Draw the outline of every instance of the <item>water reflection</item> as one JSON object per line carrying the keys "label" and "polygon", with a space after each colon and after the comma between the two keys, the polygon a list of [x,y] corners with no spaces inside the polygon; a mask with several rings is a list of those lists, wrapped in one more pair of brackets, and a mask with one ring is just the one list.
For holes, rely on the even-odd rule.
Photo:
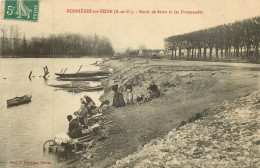
{"label": "water reflection", "polygon": [[[100,105],[99,98],[103,93],[104,91],[75,93],[69,92],[48,86],[51,84],[66,84],[66,81],[57,81],[54,73],[59,72],[63,67],[67,67],[67,73],[74,73],[78,71],[79,66],[83,64],[81,71],[99,70],[97,69],[100,67],[89,65],[101,59],[91,59],[87,58],[77,59],[35,59],[28,58],[24,59],[1,59],[1,65],[2,69],[0,74],[1,84],[0,90],[1,94],[0,103],[1,107],[0,128],[1,133],[0,140],[1,145],[0,146],[0,167],[32,167],[32,165],[24,165],[26,164],[16,165],[10,164],[10,161],[41,161],[52,162],[52,165],[46,165],[43,167],[56,167],[63,164],[63,161],[68,159],[67,154],[49,155],[44,154],[42,150],[43,143],[47,140],[54,139],[55,134],[67,132],[68,124],[66,116],[79,109],[80,105],[80,98],[87,94],[89,96],[94,100],[97,105]],[[25,104],[11,108],[7,108],[6,100],[19,96],[22,96],[26,94],[32,95],[32,100],[29,104]],[[42,77],[42,67],[47,65],[48,67],[49,75],[45,78]],[[90,86],[100,85],[100,82],[91,82]],[[31,70],[33,73],[30,79],[28,76]],[[33,165],[33,167],[42,167],[42,165]]]}

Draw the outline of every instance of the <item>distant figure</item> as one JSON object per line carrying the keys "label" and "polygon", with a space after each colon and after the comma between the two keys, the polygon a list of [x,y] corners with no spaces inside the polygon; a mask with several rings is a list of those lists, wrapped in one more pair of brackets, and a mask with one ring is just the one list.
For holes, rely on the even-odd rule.
{"label": "distant figure", "polygon": [[113,92],[114,90],[113,105],[114,106],[116,107],[125,106],[125,102],[123,96],[121,87],[119,90],[119,87],[117,83],[117,81],[115,81],[113,86],[112,87]]}
{"label": "distant figure", "polygon": [[94,113],[94,111],[93,110],[97,108],[96,104],[94,102],[89,96],[85,95],[84,97],[86,101],[86,106],[88,110],[88,114],[91,115],[95,114]]}
{"label": "distant figure", "polygon": [[129,81],[128,83],[127,81],[126,89],[127,95],[126,94],[127,104],[131,104],[129,103],[133,104],[133,95],[132,90],[133,92],[132,86]]}
{"label": "distant figure", "polygon": [[82,136],[82,133],[81,128],[78,123],[75,119],[73,119],[72,115],[68,115],[67,118],[69,122],[68,132],[67,135],[71,138],[78,138]]}
{"label": "distant figure", "polygon": [[150,94],[150,99],[158,98],[160,95],[160,91],[159,93],[158,86],[154,83],[156,82],[152,81],[151,84],[148,89]]}

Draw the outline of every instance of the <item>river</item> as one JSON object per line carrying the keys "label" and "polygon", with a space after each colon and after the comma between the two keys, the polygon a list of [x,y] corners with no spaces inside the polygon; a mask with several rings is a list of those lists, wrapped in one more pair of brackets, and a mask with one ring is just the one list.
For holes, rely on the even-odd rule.
{"label": "river", "polygon": [[[0,139],[0,146],[1,150],[0,155],[0,167],[57,167],[61,164],[63,159],[53,155],[44,154],[42,148],[43,143],[47,140],[54,138],[55,134],[63,133],[67,133],[68,123],[66,116],[78,110],[80,106],[80,98],[86,95],[90,96],[98,106],[100,103],[98,99],[103,93],[103,91],[95,92],[71,93],[48,86],[50,84],[69,83],[56,80],[55,72],[59,72],[63,69],[67,68],[66,73],[76,73],[81,64],[82,66],[81,71],[87,71],[98,70],[99,66],[89,65],[97,61],[103,61],[99,58],[19,58],[6,58],[0,60],[1,67],[0,74],[1,87],[0,102],[1,107],[0,118],[1,122],[0,123],[1,134]],[[18,106],[7,108],[6,100],[19,96],[22,96],[26,94],[32,94],[32,102]],[[47,65],[50,73],[47,79],[43,79],[43,67]],[[100,82],[90,82],[90,86],[100,85]],[[28,77],[30,71],[33,71],[31,81]],[[41,161],[52,163],[50,164],[41,165]],[[32,161],[36,163],[36,165],[32,165]]]}

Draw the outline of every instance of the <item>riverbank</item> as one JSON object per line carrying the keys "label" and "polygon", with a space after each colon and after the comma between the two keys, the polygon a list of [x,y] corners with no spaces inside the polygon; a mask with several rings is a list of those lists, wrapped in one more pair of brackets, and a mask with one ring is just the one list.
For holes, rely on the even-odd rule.
{"label": "riverbank", "polygon": [[129,167],[210,167],[259,167],[260,165],[259,159],[260,151],[259,149],[260,141],[259,131],[260,127],[260,90],[253,92],[246,96],[241,97],[230,103],[226,103],[206,111],[196,118],[188,123],[180,127],[169,132],[164,138],[160,138],[153,140],[147,144],[140,150],[132,155],[130,155],[123,159],[116,162],[114,168]]}
{"label": "riverbank", "polygon": [[125,59],[121,60],[110,60],[102,63],[102,67],[107,68],[113,68],[113,74],[101,83],[105,86],[105,94],[101,96],[101,101],[108,100],[112,102],[113,93],[111,89],[114,80],[119,80],[123,86],[128,80],[133,84],[134,98],[141,94],[146,94],[149,83],[154,80],[159,87],[161,92],[161,97],[150,102],[146,102],[138,105],[131,105],[119,108],[109,107],[107,111],[108,114],[105,120],[109,121],[104,133],[106,138],[101,141],[97,141],[86,153],[79,156],[80,160],[67,167],[109,167],[115,164],[117,160],[126,157],[142,148],[147,143],[156,138],[161,138],[168,134],[172,129],[177,127],[183,121],[185,121],[199,113],[212,108],[224,102],[228,102],[253,91],[260,88],[259,83],[259,67],[253,64],[224,63],[210,62],[182,61],[162,60]]}

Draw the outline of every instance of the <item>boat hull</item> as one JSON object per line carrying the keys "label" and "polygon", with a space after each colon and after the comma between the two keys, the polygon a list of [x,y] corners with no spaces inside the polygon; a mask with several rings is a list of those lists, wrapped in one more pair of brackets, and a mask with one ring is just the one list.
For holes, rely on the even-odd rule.
{"label": "boat hull", "polygon": [[23,104],[25,104],[31,102],[31,97],[33,96],[28,96],[27,95],[20,97],[16,97],[12,99],[7,100],[7,107],[17,106]]}
{"label": "boat hull", "polygon": [[71,78],[57,78],[58,80],[63,81],[99,81],[103,79],[108,78],[107,76],[102,76],[98,77],[87,77],[83,78],[85,77]]}
{"label": "boat hull", "polygon": [[78,73],[66,74],[56,73],[54,74],[62,78],[70,78],[83,77],[87,77],[102,76],[106,76],[110,74],[110,72],[99,71],[96,71],[92,72],[84,72]]}

